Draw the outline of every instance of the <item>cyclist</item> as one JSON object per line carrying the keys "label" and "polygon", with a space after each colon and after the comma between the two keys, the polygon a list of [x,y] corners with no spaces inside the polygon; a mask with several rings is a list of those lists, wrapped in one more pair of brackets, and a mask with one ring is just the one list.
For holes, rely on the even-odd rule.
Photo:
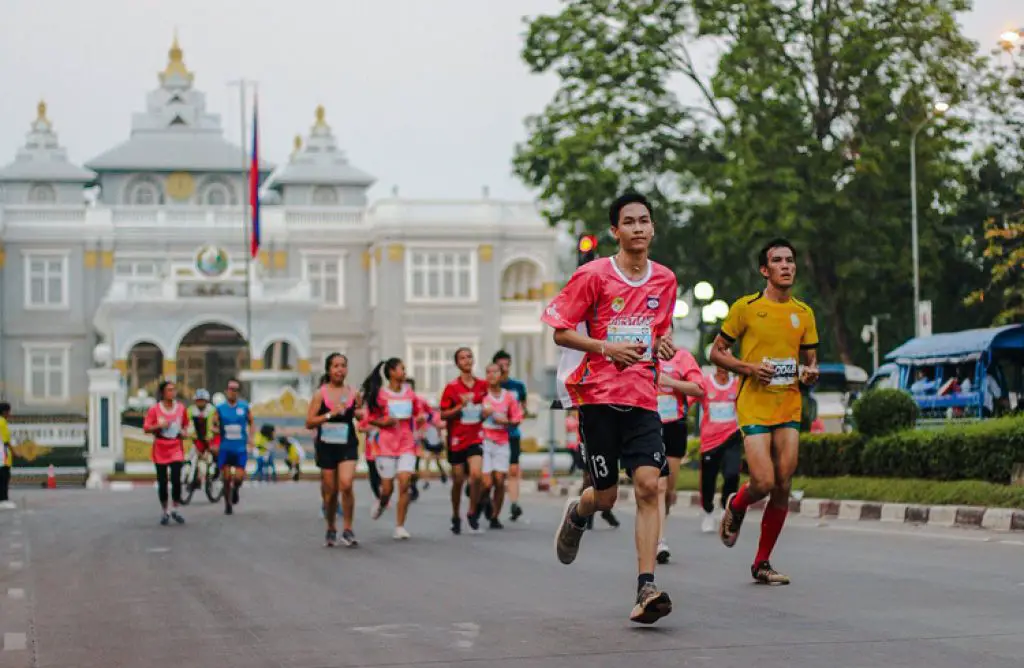
{"label": "cyclist", "polygon": [[[194,397],[194,404],[190,405],[187,410],[191,435],[197,459],[205,460],[207,467],[207,473],[212,479],[216,479],[219,473],[215,461],[215,456],[219,440],[213,427],[215,409],[210,402],[210,395],[207,390],[201,388],[196,391]],[[191,484],[194,489],[199,489],[199,469],[197,465],[194,469],[194,477]]]}

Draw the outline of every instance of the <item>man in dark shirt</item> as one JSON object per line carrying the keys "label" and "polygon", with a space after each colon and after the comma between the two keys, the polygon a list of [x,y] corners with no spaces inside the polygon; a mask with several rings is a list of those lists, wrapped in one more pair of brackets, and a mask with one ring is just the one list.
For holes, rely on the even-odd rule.
{"label": "man in dark shirt", "polygon": [[[508,476],[508,494],[510,501],[510,521],[516,521],[523,513],[518,501],[519,499],[521,472],[519,463],[521,451],[521,428],[517,425],[509,429],[510,445],[510,466]],[[526,405],[527,395],[526,385],[521,380],[510,378],[511,355],[502,349],[494,354],[492,362],[498,365],[501,373],[501,386],[515,395],[525,416],[528,414]]]}

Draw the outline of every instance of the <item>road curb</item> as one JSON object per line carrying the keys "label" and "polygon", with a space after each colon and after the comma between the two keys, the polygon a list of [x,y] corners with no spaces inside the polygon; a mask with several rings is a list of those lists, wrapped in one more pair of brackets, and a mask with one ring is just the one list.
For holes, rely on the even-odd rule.
{"label": "road curb", "polygon": [[[1000,531],[1024,532],[1024,510],[1016,509],[942,505],[930,506],[912,504],[805,498],[799,499],[790,499],[790,512],[818,519],[835,519],[849,521],[881,522],[948,527],[969,527]],[[575,494],[578,490],[579,482],[570,484],[554,483],[546,493],[553,496],[564,497]],[[678,493],[677,504],[693,506],[701,506],[700,493],[691,491],[682,491]],[[634,498],[632,487],[619,486],[619,502],[632,502]],[[763,500],[751,507],[760,510],[766,504]],[[716,495],[715,506],[720,505],[720,497]]]}

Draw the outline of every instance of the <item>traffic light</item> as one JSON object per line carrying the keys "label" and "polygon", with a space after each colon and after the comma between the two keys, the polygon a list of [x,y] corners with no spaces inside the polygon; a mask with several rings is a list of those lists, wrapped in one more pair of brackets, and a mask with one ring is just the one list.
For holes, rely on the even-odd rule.
{"label": "traffic light", "polygon": [[588,262],[598,258],[597,248],[598,244],[596,236],[589,234],[583,234],[579,236],[577,250],[577,266],[582,266]]}

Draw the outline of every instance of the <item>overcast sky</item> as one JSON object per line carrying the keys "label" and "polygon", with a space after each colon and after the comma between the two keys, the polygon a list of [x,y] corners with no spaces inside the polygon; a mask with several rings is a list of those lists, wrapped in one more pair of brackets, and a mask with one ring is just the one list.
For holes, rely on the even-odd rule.
{"label": "overcast sky", "polygon": [[[557,86],[553,78],[532,76],[519,59],[524,16],[557,12],[559,0],[82,0],[0,0],[0,165],[9,161],[22,143],[39,98],[47,100],[51,120],[74,161],[82,163],[129,137],[131,113],[144,110],[145,93],[157,86],[156,73],[164,68],[175,27],[197,87],[207,94],[208,111],[220,113],[229,139],[238,141],[238,98],[227,82],[240,76],[259,81],[263,156],[279,165],[287,159],[295,133],[307,133],[317,104],[325,104],[329,121],[351,162],[379,178],[371,196],[386,196],[397,184],[403,197],[477,197],[486,184],[495,198],[528,198],[530,193],[510,172],[513,145],[524,137],[523,117],[541,110]],[[1005,28],[1024,26],[1024,0],[976,0],[974,11],[962,20],[969,36],[989,46]]]}

